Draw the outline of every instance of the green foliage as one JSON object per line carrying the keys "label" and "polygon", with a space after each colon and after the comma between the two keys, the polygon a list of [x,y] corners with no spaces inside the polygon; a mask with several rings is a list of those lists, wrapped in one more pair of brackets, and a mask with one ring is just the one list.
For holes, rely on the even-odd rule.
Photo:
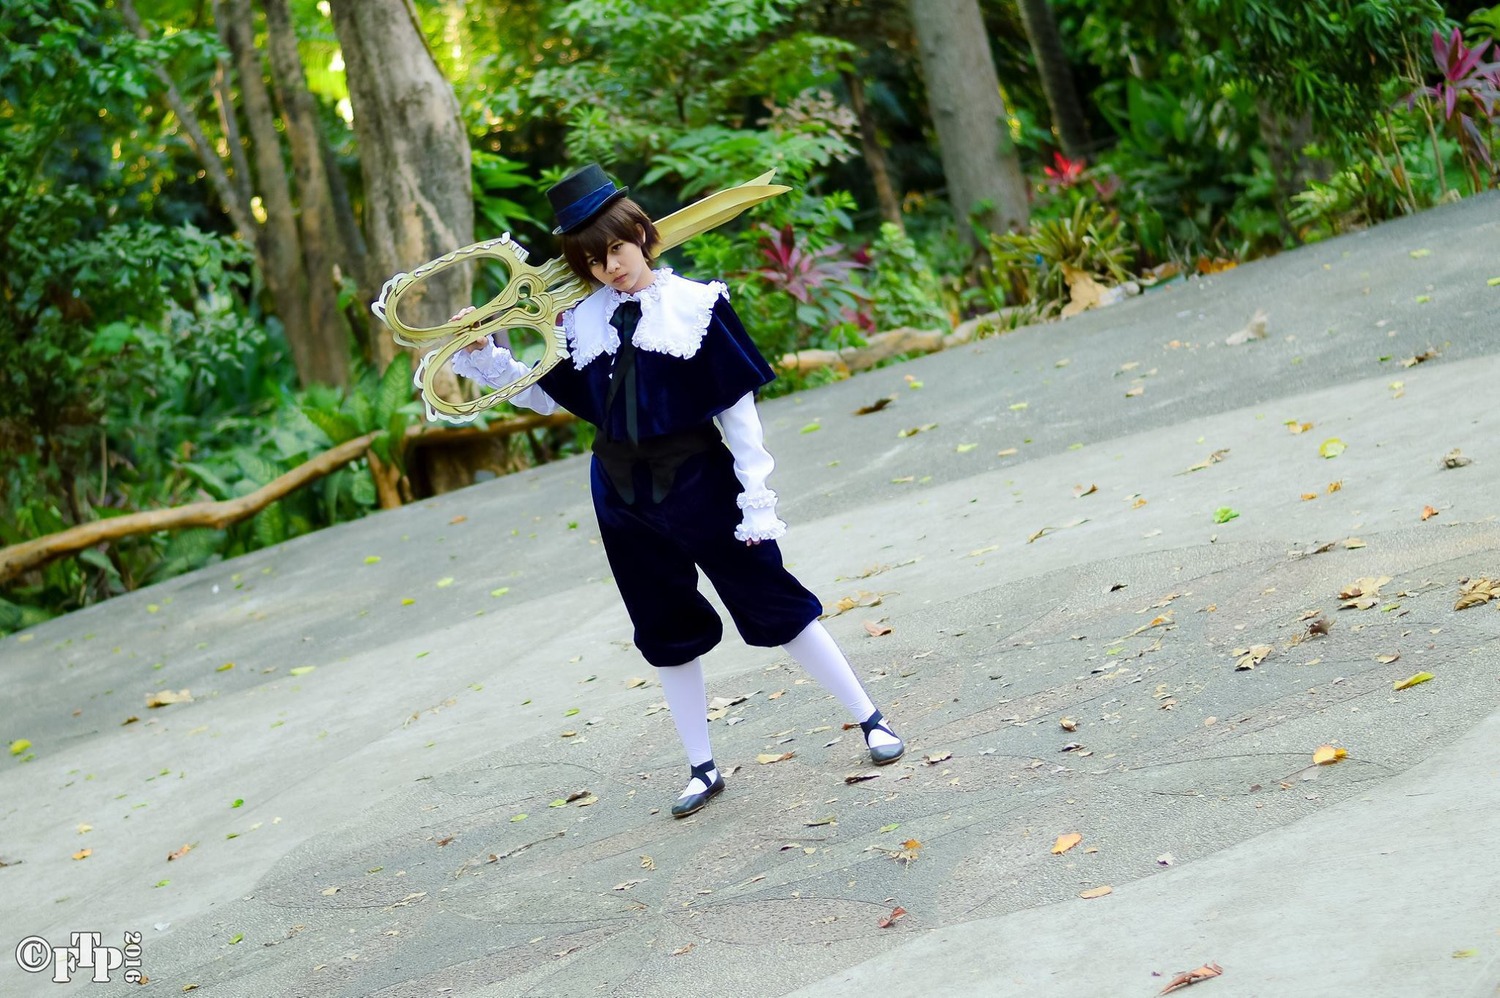
{"label": "green foliage", "polygon": [[951,317],[942,302],[942,291],[937,274],[912,238],[894,224],[882,223],[878,236],[870,250],[871,268],[867,279],[875,327],[881,331],[902,327],[945,330],[951,327]]}
{"label": "green foliage", "polygon": [[[1018,275],[1025,289],[1024,300],[1044,304],[1067,301],[1068,296],[1067,269],[1071,268],[1094,277],[1104,283],[1117,284],[1129,279],[1135,250],[1126,227],[1116,214],[1091,201],[1079,200],[1071,216],[1034,223],[1027,232],[1000,235],[991,237],[991,252],[995,266],[994,284],[997,289],[1012,285]],[[1003,304],[1002,296],[996,291],[996,305]]]}
{"label": "green foliage", "polygon": [[573,0],[557,9],[552,25],[582,49],[582,56],[542,68],[531,82],[530,97],[567,123],[567,153],[570,160],[653,164],[645,183],[670,176],[684,195],[740,183],[773,166],[793,182],[807,178],[816,168],[852,153],[853,116],[814,88],[830,84],[853,49],[847,42],[797,29],[796,15],[808,0],[728,0],[710,5],[686,6],[674,0]]}

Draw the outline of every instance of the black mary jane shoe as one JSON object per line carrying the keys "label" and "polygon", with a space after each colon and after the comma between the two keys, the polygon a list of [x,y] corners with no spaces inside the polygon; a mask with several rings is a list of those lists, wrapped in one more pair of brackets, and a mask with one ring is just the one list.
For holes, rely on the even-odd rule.
{"label": "black mary jane shoe", "polygon": [[[876,710],[867,720],[860,723],[873,764],[879,766],[892,764],[904,755],[905,745],[890,727],[886,724],[880,711]],[[869,742],[869,736],[876,729],[898,739],[895,745],[872,746]]]}
{"label": "black mary jane shoe", "polygon": [[[671,807],[672,818],[682,818],[698,812],[715,796],[725,790],[725,783],[712,760],[692,768],[690,779],[696,778],[707,787],[701,792],[679,798]],[[712,773],[712,782],[708,777]]]}

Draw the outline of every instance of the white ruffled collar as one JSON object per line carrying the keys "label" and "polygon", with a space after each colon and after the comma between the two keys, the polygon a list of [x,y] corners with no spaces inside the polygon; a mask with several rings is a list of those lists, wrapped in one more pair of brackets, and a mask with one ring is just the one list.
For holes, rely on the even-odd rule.
{"label": "white ruffled collar", "polygon": [[720,298],[728,299],[728,289],[722,281],[702,283],[682,278],[665,267],[655,271],[653,283],[632,295],[607,286],[601,287],[576,307],[564,314],[564,324],[575,369],[581,370],[602,353],[614,355],[620,344],[618,332],[609,322],[615,310],[625,301],[638,301],[643,315],[632,338],[637,349],[683,358],[695,356],[705,334],[716,301]]}

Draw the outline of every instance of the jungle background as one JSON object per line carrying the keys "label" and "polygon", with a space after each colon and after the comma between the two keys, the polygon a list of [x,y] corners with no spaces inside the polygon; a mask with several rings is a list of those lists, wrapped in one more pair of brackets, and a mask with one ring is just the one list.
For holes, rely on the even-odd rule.
{"label": "jungle background", "polygon": [[[1195,277],[1497,185],[1500,8],[1433,0],[534,0],[4,0],[0,16],[0,480],[0,633],[259,547],[588,447],[587,429],[562,419],[527,420],[503,404],[467,428],[430,427],[411,391],[412,362],[368,310],[386,278],[453,249],[508,232],[541,259],[556,255],[544,190],[572,167],[598,160],[656,216],[772,168],[793,191],[667,255],[679,273],[728,280],[737,311],[781,373],[778,394],[849,375],[835,352],[856,348],[908,331],[988,335]],[[414,316],[433,323],[496,292],[494,268],[455,274],[423,297]],[[96,531],[73,545],[48,540]]]}

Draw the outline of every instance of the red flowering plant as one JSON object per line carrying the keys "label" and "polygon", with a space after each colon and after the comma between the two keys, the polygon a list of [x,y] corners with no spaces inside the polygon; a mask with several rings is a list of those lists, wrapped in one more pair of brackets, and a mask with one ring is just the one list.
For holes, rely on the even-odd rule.
{"label": "red flowering plant", "polygon": [[1493,183],[1496,164],[1492,148],[1500,118],[1500,61],[1485,61],[1486,49],[1500,57],[1500,42],[1492,47],[1486,42],[1472,48],[1465,46],[1459,29],[1455,27],[1448,36],[1435,30],[1432,38],[1434,59],[1442,78],[1436,84],[1417,88],[1404,100],[1409,109],[1421,101],[1440,107],[1445,126],[1459,144],[1475,191],[1490,186],[1481,179],[1478,163],[1483,163]]}
{"label": "red flowering plant", "polygon": [[784,293],[791,301],[794,326],[800,327],[793,349],[814,343],[844,346],[860,343],[862,333],[875,331],[867,293],[855,276],[868,267],[870,260],[866,250],[846,251],[844,244],[833,242],[814,248],[801,238],[790,223],[778,229],[763,224],[758,227],[763,237],[760,247],[761,264],[754,271],[772,290]]}
{"label": "red flowering plant", "polygon": [[1070,190],[1083,180],[1087,164],[1084,160],[1072,160],[1059,151],[1054,151],[1053,157],[1054,165],[1042,167],[1045,177],[1044,184],[1054,190]]}
{"label": "red flowering plant", "polygon": [[1084,159],[1072,159],[1059,151],[1054,151],[1051,165],[1043,165],[1043,175],[1039,189],[1044,195],[1043,203],[1038,205],[1039,213],[1045,216],[1055,213],[1047,210],[1050,206],[1061,216],[1072,211],[1078,201],[1091,199],[1103,204],[1110,204],[1121,190],[1121,179],[1107,167],[1090,167]]}

